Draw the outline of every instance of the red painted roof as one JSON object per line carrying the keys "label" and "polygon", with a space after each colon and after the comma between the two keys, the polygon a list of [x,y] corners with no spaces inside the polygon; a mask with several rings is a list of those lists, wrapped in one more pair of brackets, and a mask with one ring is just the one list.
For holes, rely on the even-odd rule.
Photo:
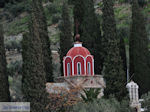
{"label": "red painted roof", "polygon": [[81,56],[85,57],[88,55],[91,55],[88,49],[84,47],[80,46],[82,47],[74,47],[69,50],[67,54],[67,56],[71,56],[72,58],[72,60],[75,56],[79,55],[83,55]]}

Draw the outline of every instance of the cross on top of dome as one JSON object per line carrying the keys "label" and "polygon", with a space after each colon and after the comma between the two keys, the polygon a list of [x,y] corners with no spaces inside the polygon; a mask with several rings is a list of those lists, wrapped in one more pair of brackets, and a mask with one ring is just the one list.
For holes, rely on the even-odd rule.
{"label": "cross on top of dome", "polygon": [[79,29],[79,23],[76,19],[76,31],[75,40],[76,42],[80,42],[80,38]]}
{"label": "cross on top of dome", "polygon": [[80,34],[76,34],[75,39],[76,42],[80,42]]}

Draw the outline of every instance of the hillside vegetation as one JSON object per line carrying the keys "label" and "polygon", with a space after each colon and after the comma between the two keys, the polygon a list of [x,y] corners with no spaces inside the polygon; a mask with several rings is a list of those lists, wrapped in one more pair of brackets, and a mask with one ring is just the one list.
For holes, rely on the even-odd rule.
{"label": "hillside vegetation", "polygon": [[[29,17],[28,12],[30,7],[29,6],[26,1],[18,0],[13,0],[13,3],[8,0],[6,0],[6,4],[5,2],[4,4],[1,0],[0,5],[2,3],[0,10],[0,22],[2,22],[4,27],[5,43],[5,47],[7,51],[6,53],[7,57],[8,67],[10,77],[9,78],[10,86],[12,90],[11,93],[15,98],[13,99],[16,99],[21,97],[20,85],[17,89],[17,86],[11,85],[16,81],[13,79],[17,79],[17,81],[15,85],[19,85],[18,83],[21,83],[21,76],[18,76],[20,73],[22,67],[22,63],[21,50],[22,52],[21,44],[23,32],[24,33],[28,31],[28,21]],[[53,73],[54,72],[58,77],[59,75],[60,60],[58,59],[59,55],[59,45],[60,29],[59,31],[61,21],[62,19],[61,17],[63,0],[43,0],[43,4],[46,17],[48,25],[48,33],[52,43],[51,42],[51,47],[53,55],[53,66],[55,66]],[[127,50],[127,57],[128,55],[128,50],[129,38],[131,21],[131,17],[132,13],[131,10],[131,6],[129,3],[125,3],[120,0],[116,0],[114,8],[115,10],[115,17],[117,26],[117,30],[118,36],[123,37],[125,41]],[[144,13],[146,20],[147,18],[147,24],[146,26],[147,30],[149,39],[150,37],[150,4],[148,0],[148,4],[144,6],[143,15]],[[96,13],[100,22],[102,27],[102,7],[103,5],[101,0],[95,0],[95,5]],[[72,25],[73,23],[73,7],[71,4],[69,7],[69,12],[71,19]],[[20,93],[19,94],[16,98],[16,93]],[[150,49],[150,45],[149,43],[149,47]]]}

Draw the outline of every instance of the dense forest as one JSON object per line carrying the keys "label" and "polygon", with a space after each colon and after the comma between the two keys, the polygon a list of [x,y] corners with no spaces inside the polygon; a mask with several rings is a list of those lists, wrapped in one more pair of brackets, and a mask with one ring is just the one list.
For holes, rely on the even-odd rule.
{"label": "dense forest", "polygon": [[[126,85],[129,81],[134,80],[139,86],[139,90],[140,98],[144,99],[141,107],[146,108],[146,112],[150,111],[149,105],[150,105],[150,47],[150,0],[0,0],[0,102],[19,102],[23,101],[31,103],[31,112],[100,112],[135,112],[129,106],[129,100]],[[93,97],[96,93],[91,90],[87,93],[87,97],[81,101],[76,101],[71,105],[63,105],[62,100],[57,99],[57,104],[52,107],[51,104],[53,101],[51,96],[45,90],[47,82],[55,82],[56,77],[63,76],[63,65],[62,61],[68,50],[72,47],[75,40],[75,35],[79,33],[80,35],[80,39],[85,47],[89,50],[94,57],[95,67],[94,65],[95,74],[102,75],[106,82],[106,87],[104,91],[104,97],[100,99],[97,99]],[[64,104],[68,104],[66,100],[63,100]]]}

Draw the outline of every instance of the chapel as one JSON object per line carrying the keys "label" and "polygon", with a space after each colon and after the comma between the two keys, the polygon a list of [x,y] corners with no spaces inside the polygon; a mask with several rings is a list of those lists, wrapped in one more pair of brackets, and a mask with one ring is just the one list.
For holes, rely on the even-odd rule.
{"label": "chapel", "polygon": [[[62,91],[57,90],[59,91],[53,90],[56,88],[64,88],[68,90],[71,88],[80,87],[85,90],[86,89],[95,88],[100,88],[101,90],[98,97],[101,98],[99,97],[103,96],[103,92],[105,87],[105,83],[102,75],[94,73],[94,56],[92,55],[91,54],[88,49],[82,46],[82,42],[80,40],[80,35],[76,33],[75,40],[73,47],[67,52],[66,56],[64,56],[63,61],[63,76],[58,77],[56,78],[54,83],[50,82],[46,84],[46,86],[47,92],[52,93],[58,93]],[[82,90],[81,92],[83,92]]]}

